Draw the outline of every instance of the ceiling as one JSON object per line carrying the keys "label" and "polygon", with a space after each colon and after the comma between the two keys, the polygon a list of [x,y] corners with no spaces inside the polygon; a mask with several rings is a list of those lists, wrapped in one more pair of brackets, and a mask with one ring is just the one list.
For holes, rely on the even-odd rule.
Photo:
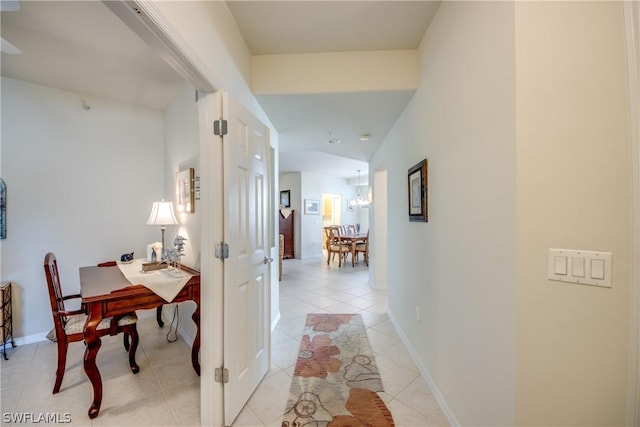
{"label": "ceiling", "polygon": [[[23,52],[19,55],[2,54],[2,75],[49,86],[161,110],[167,106],[186,82],[103,4],[97,1],[3,1],[0,28],[3,37]],[[408,49],[416,49],[440,3],[435,1],[226,1],[252,54],[308,53]],[[412,91],[380,91],[325,94],[265,95],[257,97],[279,134],[281,172],[300,171],[316,171],[346,178],[356,178],[358,169],[367,172],[367,162],[412,96]],[[369,141],[359,141],[362,133],[371,134]],[[328,139],[341,139],[340,144],[328,144]]]}
{"label": "ceiling", "polygon": [[162,110],[171,102],[185,82],[157,53],[150,48],[100,1],[29,1],[13,2],[20,10],[7,10],[4,0],[1,15],[1,35],[24,53],[17,55],[2,54],[1,72],[3,76],[84,94],[102,97],[154,109]]}
{"label": "ceiling", "polygon": [[[268,1],[226,1],[252,55],[417,49],[441,1]],[[357,169],[367,172],[369,160],[413,95],[413,91],[354,92],[345,93],[266,95],[257,95],[258,100],[279,133],[280,173],[293,171],[334,170],[334,175],[349,178],[357,177]],[[369,141],[360,141],[361,134],[370,134]],[[340,144],[328,144],[329,139],[340,140]],[[325,159],[326,163],[319,163],[319,159]]]}
{"label": "ceiling", "polygon": [[416,49],[440,3],[433,1],[395,1],[227,1],[228,6],[252,54],[256,55],[275,54],[362,51],[379,50]]}

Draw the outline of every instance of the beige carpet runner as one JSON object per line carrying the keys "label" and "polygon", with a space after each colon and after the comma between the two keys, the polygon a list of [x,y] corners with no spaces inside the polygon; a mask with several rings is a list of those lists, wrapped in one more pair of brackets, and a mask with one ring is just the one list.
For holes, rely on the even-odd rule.
{"label": "beige carpet runner", "polygon": [[394,422],[389,410],[377,393],[383,391],[382,381],[367,336],[362,317],[358,314],[308,314],[299,354],[281,427],[328,426],[393,426]]}

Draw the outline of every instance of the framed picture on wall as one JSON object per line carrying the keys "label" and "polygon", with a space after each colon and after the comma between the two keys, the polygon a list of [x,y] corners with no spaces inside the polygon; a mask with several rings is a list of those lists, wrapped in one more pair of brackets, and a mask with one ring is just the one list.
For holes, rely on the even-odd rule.
{"label": "framed picture on wall", "polygon": [[304,209],[304,213],[308,215],[319,215],[320,213],[320,204],[319,200],[305,199]]}
{"label": "framed picture on wall", "polygon": [[177,187],[178,211],[183,212],[193,213],[195,208],[194,201],[194,168],[189,168],[177,173],[176,182]]}
{"label": "framed picture on wall", "polygon": [[281,207],[289,208],[290,206],[290,190],[282,190],[284,191],[280,191],[280,203]]}
{"label": "framed picture on wall", "polygon": [[408,211],[410,221],[421,222],[428,222],[428,189],[427,184],[428,166],[427,159],[425,159],[412,167],[408,171]]}
{"label": "framed picture on wall", "polygon": [[354,210],[355,200],[351,199],[348,199],[346,205],[346,210],[349,212],[353,212]]}

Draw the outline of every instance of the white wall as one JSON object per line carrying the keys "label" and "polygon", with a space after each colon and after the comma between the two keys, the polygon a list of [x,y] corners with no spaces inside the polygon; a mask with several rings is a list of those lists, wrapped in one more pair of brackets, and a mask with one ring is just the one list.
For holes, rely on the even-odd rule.
{"label": "white wall", "polygon": [[[363,207],[365,206],[355,206],[354,208],[355,216],[355,220],[351,222],[348,222],[348,224],[359,224],[361,232],[365,233],[370,229],[369,222],[370,212],[371,206]],[[366,193],[361,193],[363,197],[367,197]]]}
{"label": "white wall", "polygon": [[[620,2],[516,2],[517,116],[518,271],[517,280],[518,310],[517,423],[524,425],[626,425],[632,259],[632,194],[629,95],[622,6]],[[547,249],[552,247],[613,252],[612,289],[551,282],[546,279]]]}
{"label": "white wall", "polygon": [[373,210],[374,225],[370,229],[370,252],[369,279],[374,289],[388,289],[388,230],[389,226],[388,219],[388,192],[387,183],[388,175],[386,170],[379,170],[373,175],[374,181],[374,201],[369,209]]}
{"label": "white wall", "polygon": [[[389,236],[389,294],[391,313],[427,377],[433,382],[453,420],[463,425],[626,425],[629,371],[632,223],[632,186],[628,88],[622,9],[620,2],[444,2],[421,43],[422,67],[420,88],[370,164],[373,171],[388,170],[389,202],[388,217],[394,231]],[[547,281],[547,249],[553,247],[613,252],[613,287],[609,289]],[[409,223],[406,217],[406,169],[425,157],[429,159],[429,224]],[[422,320],[418,322],[412,307],[419,306]]]}
{"label": "white wall", "polygon": [[[370,163],[370,171],[388,170],[388,254],[389,304],[392,317],[405,335],[423,373],[428,373],[461,425],[513,425],[515,416],[515,309],[516,297],[515,274],[516,263],[515,194],[515,66],[513,2],[443,2],[421,43],[421,82],[418,90]],[[424,158],[429,159],[429,223],[408,222],[407,210],[407,170]],[[416,306],[422,315],[417,321]]]}
{"label": "white wall", "polygon": [[[419,76],[418,55],[416,50],[361,51],[263,55],[252,56],[251,79],[251,86],[255,94],[338,93],[345,92],[400,90],[413,90],[418,86]],[[345,73],[345,70],[367,70],[367,73]]]}
{"label": "white wall", "polygon": [[[1,279],[14,281],[14,333],[16,337],[42,338],[53,325],[43,267],[44,255],[51,250],[57,255],[64,292],[68,294],[79,292],[78,268],[117,258],[123,253],[134,251],[136,256],[146,254],[146,243],[160,239],[160,229],[145,225],[153,201],[163,196],[164,132],[162,113],[119,103],[10,79],[2,78],[2,174],[8,188],[7,239],[2,241]],[[82,109],[82,98],[92,109]]]}
{"label": "white wall", "polygon": [[[633,254],[635,259],[640,251],[640,2],[627,2],[623,4],[626,28],[627,53],[629,73],[630,92],[632,155],[633,162],[634,202],[634,230],[633,234],[634,244]],[[636,378],[629,382],[629,392],[628,425],[640,425],[640,264],[636,261],[633,266],[632,277],[633,284],[632,299],[632,313],[630,351],[630,378]]]}
{"label": "white wall", "polygon": [[[181,263],[199,270],[201,261],[200,257],[201,241],[201,215],[200,202],[195,200],[195,213],[178,212],[177,207],[176,182],[176,174],[180,171],[190,168],[194,168],[195,176],[199,176],[199,136],[198,111],[195,98],[195,89],[187,84],[164,112],[166,152],[164,167],[164,192],[166,200],[172,200],[176,209],[176,215],[180,224],[179,226],[167,227],[165,234],[166,245],[173,246],[173,240],[178,234],[188,239],[186,243],[184,252],[185,256],[181,258]],[[181,305],[179,322],[181,334],[189,344],[193,341],[196,332],[195,325],[191,318],[196,305],[192,302],[186,302]],[[170,320],[173,314],[173,305],[164,309],[165,320]]]}

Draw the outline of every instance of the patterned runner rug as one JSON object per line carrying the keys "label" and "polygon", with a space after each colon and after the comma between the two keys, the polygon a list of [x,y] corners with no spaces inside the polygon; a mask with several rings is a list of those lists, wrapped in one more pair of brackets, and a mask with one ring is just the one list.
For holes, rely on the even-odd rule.
{"label": "patterned runner rug", "polygon": [[368,339],[362,317],[358,314],[308,314],[299,354],[290,388],[289,397],[282,422],[282,427],[325,426],[395,426],[389,410],[377,393],[383,391],[382,381]]}

